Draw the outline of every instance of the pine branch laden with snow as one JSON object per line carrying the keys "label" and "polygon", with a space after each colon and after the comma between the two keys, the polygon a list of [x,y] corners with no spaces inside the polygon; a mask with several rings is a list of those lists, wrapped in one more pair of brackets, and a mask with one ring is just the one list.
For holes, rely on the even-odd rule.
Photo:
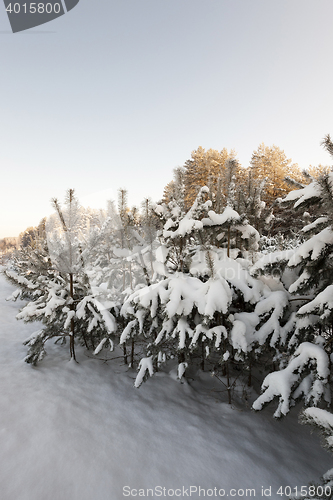
{"label": "pine branch laden with snow", "polygon": [[306,206],[309,202],[314,203],[318,202],[321,198],[321,190],[319,185],[317,181],[313,181],[313,182],[303,188],[291,191],[288,194],[283,200],[284,203],[290,202],[294,202],[294,208],[301,206]]}
{"label": "pine branch laden with snow", "polygon": [[288,249],[290,250],[276,251],[270,252],[261,256],[254,264],[251,269],[251,273],[253,276],[264,275],[272,275],[276,277],[282,278],[283,273],[289,261],[293,256],[295,252],[295,249]]}
{"label": "pine branch laden with snow", "polygon": [[28,346],[28,352],[24,360],[26,362],[30,364],[35,365],[39,362],[43,360],[46,355],[45,346],[46,341],[50,338],[46,330],[39,330],[31,335],[29,338],[24,341],[24,345]]}
{"label": "pine branch laden with snow", "polygon": [[323,325],[324,324],[329,323],[329,326],[331,326],[331,318],[333,307],[333,285],[328,285],[324,290],[317,295],[314,299],[300,307],[297,313],[298,318],[306,317],[310,315],[318,315]]}
{"label": "pine branch laden with snow", "polygon": [[[157,337],[156,343],[162,341],[163,334],[167,335],[172,331],[173,338],[179,337],[179,348],[183,348],[187,337],[192,338],[194,331],[189,324],[194,325],[192,317],[195,309],[199,315],[212,320],[216,312],[227,314],[232,298],[232,294],[229,286],[225,280],[210,280],[203,282],[197,278],[179,273],[156,284],[141,289],[133,293],[124,304],[121,312],[125,317],[133,315],[137,318],[136,322],[140,325],[139,332],[143,332],[145,321],[149,318],[155,318],[162,319],[162,328]],[[134,320],[128,323],[128,330],[134,326]],[[127,335],[127,329],[122,335]]]}
{"label": "pine branch laden with snow", "polygon": [[151,355],[150,357],[142,358],[139,363],[138,373],[136,379],[134,383],[134,387],[138,388],[143,382],[148,375],[153,376],[154,372],[153,363],[153,358]]}
{"label": "pine branch laden with snow", "polygon": [[289,258],[288,265],[291,267],[297,266],[305,260],[315,261],[319,259],[322,259],[329,255],[333,244],[333,232],[331,227],[326,227],[321,231],[313,236],[307,241],[302,244],[294,253],[290,259]]}
{"label": "pine branch laden with snow", "polygon": [[286,368],[277,372],[273,372],[266,376],[262,385],[263,392],[256,400],[253,404],[253,410],[261,410],[263,406],[269,403],[276,398],[279,398],[278,406],[274,414],[276,418],[286,415],[298,399],[303,398],[306,404],[316,406],[322,401],[330,404],[330,390],[328,385],[330,372],[329,366],[330,362],[328,355],[322,347],[308,342],[303,342],[296,350],[294,355],[289,362]]}
{"label": "pine branch laden with snow", "polygon": [[300,415],[299,419],[301,424],[308,424],[314,426],[319,429],[324,439],[324,446],[329,450],[327,451],[333,452],[333,414],[326,410],[315,407],[310,407],[303,410]]}

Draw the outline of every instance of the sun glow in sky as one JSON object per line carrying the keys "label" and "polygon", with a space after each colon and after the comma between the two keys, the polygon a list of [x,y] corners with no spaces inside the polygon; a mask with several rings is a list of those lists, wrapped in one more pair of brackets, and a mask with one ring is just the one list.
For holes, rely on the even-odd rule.
{"label": "sun glow in sky", "polygon": [[56,197],[63,200],[67,188],[74,188],[83,205],[104,208],[108,198],[117,199],[117,188],[128,188],[130,204],[138,205],[144,197],[161,198],[164,186],[172,179],[173,168],[183,164],[197,147],[236,150],[241,164],[247,166],[255,149],[263,142],[268,146],[276,144],[301,168],[321,164],[330,165],[331,159],[319,144],[327,133],[333,134],[332,70],[331,57],[333,42],[333,4],[330,0],[147,0],[82,0],[71,12],[47,25],[12,35],[4,7],[0,5],[1,95],[1,131],[0,237],[16,236],[28,226],[37,225],[41,218],[51,212],[50,198]]}

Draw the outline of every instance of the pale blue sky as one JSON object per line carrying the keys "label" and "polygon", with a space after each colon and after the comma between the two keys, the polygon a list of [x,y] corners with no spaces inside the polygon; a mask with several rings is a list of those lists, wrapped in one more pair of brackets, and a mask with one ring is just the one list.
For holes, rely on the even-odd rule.
{"label": "pale blue sky", "polygon": [[116,198],[119,186],[128,188],[130,204],[139,204],[144,197],[150,196],[157,201],[161,197],[165,184],[171,180],[173,168],[183,164],[197,147],[235,149],[242,165],[247,166],[253,152],[262,141],[267,145],[275,144],[285,151],[286,155],[302,167],[332,162],[319,144],[326,133],[333,133],[332,55],[333,41],[333,0],[91,0],[82,0],[71,12],[50,23],[26,32],[11,34],[4,7],[0,4],[1,109],[0,132],[1,136],[0,237],[14,236],[50,212],[50,199],[55,196],[62,200],[67,189],[74,188],[82,204],[104,207],[106,198]]}

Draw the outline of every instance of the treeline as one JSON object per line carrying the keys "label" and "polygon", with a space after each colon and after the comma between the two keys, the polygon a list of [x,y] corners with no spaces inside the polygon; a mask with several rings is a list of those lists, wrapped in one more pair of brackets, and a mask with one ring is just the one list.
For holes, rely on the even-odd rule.
{"label": "treeline", "polygon": [[211,149],[207,150],[200,147],[192,152],[191,157],[184,165],[174,170],[174,178],[165,187],[163,195],[163,202],[168,202],[172,199],[179,197],[180,185],[184,191],[185,208],[189,209],[201,187],[208,186],[214,210],[219,211],[225,206],[230,183],[234,183],[235,189],[234,208],[240,213],[246,214],[250,221],[262,234],[274,236],[280,232],[291,234],[293,229],[300,230],[300,225],[290,219],[285,211],[280,211],[279,200],[288,194],[291,190],[306,184],[326,171],[327,167],[320,165],[315,167],[311,166],[305,171],[301,171],[297,164],[288,159],[283,150],[274,145],[269,147],[262,143],[252,154],[249,166],[245,168],[238,162],[236,152],[232,150],[223,149],[219,151]]}
{"label": "treeline", "polygon": [[24,231],[20,233],[18,237],[7,237],[0,239],[0,253],[3,258],[9,258],[12,253],[16,250],[20,248],[29,247],[33,247],[35,241],[38,241],[39,237],[43,234],[43,225],[45,225],[45,220],[42,220],[38,227],[29,227]]}
{"label": "treeline", "polygon": [[3,253],[10,252],[13,250],[18,248],[19,246],[19,239],[16,237],[6,237],[2,239],[0,239],[0,252]]}

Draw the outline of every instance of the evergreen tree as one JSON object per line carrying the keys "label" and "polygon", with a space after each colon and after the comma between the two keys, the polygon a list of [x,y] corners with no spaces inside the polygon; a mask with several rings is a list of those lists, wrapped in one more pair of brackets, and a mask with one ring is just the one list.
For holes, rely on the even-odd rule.
{"label": "evergreen tree", "polygon": [[[313,205],[320,207],[320,216],[304,226],[302,230],[305,240],[298,248],[283,252],[274,253],[265,257],[255,265],[256,269],[264,269],[270,266],[280,270],[281,275],[286,268],[289,273],[289,279],[294,273],[289,285],[290,301],[294,301],[295,312],[291,320],[293,333],[288,342],[286,351],[287,363],[282,370],[268,375],[263,384],[263,393],[254,404],[254,409],[260,409],[275,397],[279,397],[279,405],[275,415],[280,416],[286,414],[298,398],[304,398],[306,404],[315,406],[322,402],[329,404],[331,399],[330,388],[330,356],[332,352],[333,326],[333,260],[333,170],[322,175],[303,188],[290,192],[285,199],[286,203],[293,203],[295,208],[310,210]],[[326,137],[324,144],[329,153],[333,151],[332,144],[329,137]]]}
{"label": "evergreen tree", "polygon": [[103,289],[92,290],[86,270],[89,264],[91,250],[98,242],[98,233],[92,228],[87,229],[87,219],[76,198],[73,190],[69,190],[66,198],[65,209],[61,208],[58,200],[54,199],[53,203],[56,213],[47,220],[44,244],[36,248],[23,249],[16,258],[13,269],[5,271],[7,278],[22,290],[14,294],[13,298],[21,297],[29,300],[16,317],[27,322],[40,320],[44,326],[30,337],[25,343],[30,348],[25,361],[35,364],[46,356],[45,345],[51,337],[64,343],[69,337],[70,355],[75,361],[75,337],[88,348],[91,340],[91,347],[95,347],[95,342],[99,342],[102,335],[109,335],[116,330],[116,322],[114,316],[103,303]]}
{"label": "evergreen tree", "polygon": [[[241,364],[250,372],[251,354],[271,336],[278,338],[283,335],[282,313],[287,301],[285,292],[273,292],[259,280],[250,276],[248,269],[250,262],[244,259],[244,252],[230,244],[228,229],[240,233],[240,238],[247,242],[247,248],[256,247],[259,236],[255,229],[231,207],[233,201],[232,186],[229,191],[229,203],[220,215],[211,209],[212,201],[207,199],[208,188],[203,186],[189,211],[184,214],[178,205],[171,203],[167,206],[155,206],[156,210],[164,220],[164,228],[161,236],[163,243],[156,253],[155,272],[163,278],[151,285],[138,289],[125,300],[121,313],[128,322],[121,336],[121,343],[134,336],[146,340],[147,345],[146,356],[141,363],[136,385],[139,386],[147,372],[151,374],[154,368],[167,359],[178,357],[178,377],[182,376],[195,357],[200,356],[203,364],[206,356],[217,357],[220,361],[231,401],[230,367],[235,363]],[[218,246],[224,238],[225,246]]]}

